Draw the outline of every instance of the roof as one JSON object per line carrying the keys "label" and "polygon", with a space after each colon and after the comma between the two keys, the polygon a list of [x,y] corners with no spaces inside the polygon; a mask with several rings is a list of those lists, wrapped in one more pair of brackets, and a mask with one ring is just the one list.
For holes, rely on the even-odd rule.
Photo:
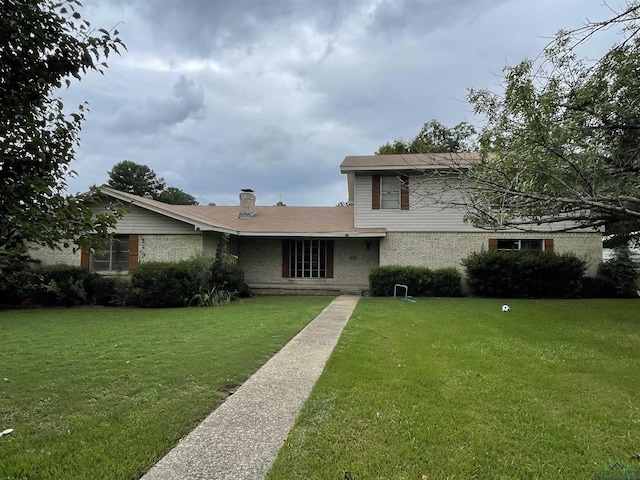
{"label": "roof", "polygon": [[387,233],[385,228],[354,228],[354,206],[328,207],[262,206],[256,206],[255,215],[249,218],[239,218],[239,206],[172,205],[109,188],[104,187],[100,190],[110,197],[165,216],[193,225],[197,230],[222,232],[242,236],[343,237],[383,237]]}
{"label": "roof", "polygon": [[379,155],[353,156],[346,156],[340,167],[341,173],[358,172],[367,172],[385,170],[425,170],[446,168],[449,169],[462,169],[467,168],[471,163],[480,159],[479,153],[427,153],[425,154],[401,154]]}

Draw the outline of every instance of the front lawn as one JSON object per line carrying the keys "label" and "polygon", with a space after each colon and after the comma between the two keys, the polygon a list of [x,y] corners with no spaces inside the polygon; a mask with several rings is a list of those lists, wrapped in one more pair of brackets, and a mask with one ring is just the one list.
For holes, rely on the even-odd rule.
{"label": "front lawn", "polygon": [[33,479],[137,479],[236,388],[320,312],[331,298],[251,298],[218,308],[163,309],[78,308],[0,311],[0,432],[11,427],[14,433],[0,437],[0,478]]}
{"label": "front lawn", "polygon": [[388,299],[362,299],[355,311],[267,479],[385,479],[402,480],[530,478],[553,479],[594,478],[594,473],[612,462],[621,462],[640,470],[640,300],[512,300],[510,313],[502,313],[500,301],[483,299],[420,299],[414,304]]}

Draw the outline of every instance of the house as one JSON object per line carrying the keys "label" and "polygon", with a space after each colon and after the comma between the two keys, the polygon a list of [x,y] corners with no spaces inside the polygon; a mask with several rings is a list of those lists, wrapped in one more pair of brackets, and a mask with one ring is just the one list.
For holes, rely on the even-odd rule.
{"label": "house", "polygon": [[340,166],[341,172],[347,176],[350,206],[323,207],[258,206],[253,190],[245,189],[240,192],[239,206],[187,206],[171,205],[107,188],[102,189],[106,196],[129,206],[103,256],[86,252],[37,250],[32,255],[46,263],[62,263],[82,265],[96,272],[123,274],[133,271],[140,262],[177,260],[200,256],[213,258],[224,236],[228,238],[228,253],[235,254],[251,289],[259,293],[312,293],[362,292],[368,290],[368,274],[373,267],[380,265],[415,265],[433,268],[454,267],[461,269],[461,260],[471,253],[485,249],[505,249],[532,248],[547,251],[572,252],[588,261],[593,273],[602,259],[602,234],[595,231],[544,234],[513,231],[487,232],[464,222],[462,211],[433,202],[432,192],[447,196],[450,192],[442,188],[443,180],[455,181],[456,170],[477,159],[476,154],[413,154],[415,155],[347,156]]}

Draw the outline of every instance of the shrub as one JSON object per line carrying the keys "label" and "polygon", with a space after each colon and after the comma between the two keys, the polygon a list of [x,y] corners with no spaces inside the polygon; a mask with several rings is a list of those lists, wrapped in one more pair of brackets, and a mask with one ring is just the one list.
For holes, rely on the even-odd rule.
{"label": "shrub", "polygon": [[371,295],[376,296],[393,296],[395,284],[402,284],[407,286],[409,295],[416,297],[433,296],[460,296],[460,288],[461,274],[454,268],[435,270],[423,267],[407,266],[380,266],[371,270],[369,277],[369,283]]}
{"label": "shrub", "polygon": [[616,297],[638,297],[638,288],[636,282],[639,273],[638,266],[631,256],[629,247],[616,247],[612,258],[602,263],[598,269],[598,276],[601,282],[608,284],[610,289],[607,296]]}
{"label": "shrub", "polygon": [[551,297],[568,297],[577,296],[581,290],[581,281],[587,266],[586,262],[571,254],[559,254],[542,252],[530,250],[515,250],[513,251],[484,251],[471,254],[461,262],[466,267],[468,287],[474,295],[486,297],[528,297],[532,298]]}
{"label": "shrub", "polygon": [[90,283],[90,292],[93,304],[104,306],[123,306],[130,303],[131,293],[131,283],[128,277],[124,276],[112,276],[96,275]]}
{"label": "shrub", "polygon": [[250,296],[250,290],[244,279],[244,272],[238,267],[228,263],[219,262],[215,261],[211,266],[211,288],[215,287],[218,291],[225,290],[235,294],[240,297],[246,297]]}
{"label": "shrub", "polygon": [[144,307],[173,307],[186,306],[193,297],[203,289],[207,289],[210,279],[209,261],[201,259],[194,259],[176,262],[149,262],[139,264],[131,276],[132,302],[136,305]]}
{"label": "shrub", "polygon": [[71,306],[82,305],[90,303],[91,295],[91,285],[97,275],[91,273],[87,270],[81,267],[68,266],[64,265],[43,266],[33,271],[37,280],[28,286],[28,293],[32,304],[44,306]]}
{"label": "shrub", "polygon": [[432,272],[433,284],[433,296],[444,297],[455,297],[461,295],[461,283],[462,277],[460,272],[455,268],[451,267],[435,270]]}
{"label": "shrub", "polygon": [[[148,307],[173,307],[203,304],[210,304],[204,298],[226,298],[224,292],[228,292],[232,295],[249,296],[249,290],[244,280],[243,273],[237,266],[208,259],[199,258],[190,260],[174,262],[151,262],[139,264],[131,277],[132,303],[139,306]],[[215,300],[214,304],[226,303]]]}

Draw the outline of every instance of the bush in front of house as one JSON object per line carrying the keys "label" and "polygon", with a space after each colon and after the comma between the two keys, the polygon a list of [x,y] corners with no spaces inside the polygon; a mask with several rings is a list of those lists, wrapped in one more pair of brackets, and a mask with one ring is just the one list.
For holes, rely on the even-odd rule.
{"label": "bush in front of house", "polygon": [[92,285],[96,275],[81,267],[62,265],[53,265],[36,268],[33,272],[32,280],[26,289],[30,304],[42,306],[72,306],[85,305],[91,302],[93,289]]}
{"label": "bush in front of house", "polygon": [[[418,297],[442,297],[461,296],[461,273],[454,268],[437,269],[433,270],[425,267],[407,266],[380,266],[372,269],[369,275],[369,284],[371,296],[392,296],[394,292],[394,286],[398,284],[407,285],[409,296]],[[397,293],[404,296],[404,289],[400,289]]]}
{"label": "bush in front of house", "polygon": [[208,302],[202,302],[204,296],[210,298],[229,291],[229,295],[248,296],[250,292],[244,280],[243,273],[237,266],[209,259],[198,258],[194,259],[174,262],[141,262],[131,276],[131,304],[144,307],[178,307],[192,305],[204,305]]}
{"label": "bush in front of house", "polygon": [[637,264],[632,257],[629,248],[625,246],[615,248],[611,258],[599,265],[597,275],[593,281],[597,283],[601,288],[597,296],[613,298],[633,298],[638,296],[638,287],[636,281],[640,272]]}
{"label": "bush in front of house", "polygon": [[564,298],[578,296],[581,292],[583,276],[587,267],[587,263],[573,254],[559,254],[528,250],[514,250],[510,251],[485,251],[472,253],[462,261],[467,273],[467,284],[472,294],[483,297],[538,298]]}
{"label": "bush in front of house", "polygon": [[111,275],[96,275],[91,279],[89,287],[90,291],[91,303],[95,305],[106,306],[121,306],[128,305],[132,297],[132,289],[130,280],[127,276]]}
{"label": "bush in front of house", "polygon": [[193,297],[209,287],[211,277],[210,262],[201,258],[174,262],[141,262],[131,276],[132,297],[131,302],[135,305],[145,307],[179,307],[188,305]]}
{"label": "bush in front of house", "polygon": [[241,297],[248,297],[251,293],[249,288],[244,279],[244,273],[240,268],[233,264],[216,261],[211,266],[211,286],[214,287],[218,290],[224,290]]}

